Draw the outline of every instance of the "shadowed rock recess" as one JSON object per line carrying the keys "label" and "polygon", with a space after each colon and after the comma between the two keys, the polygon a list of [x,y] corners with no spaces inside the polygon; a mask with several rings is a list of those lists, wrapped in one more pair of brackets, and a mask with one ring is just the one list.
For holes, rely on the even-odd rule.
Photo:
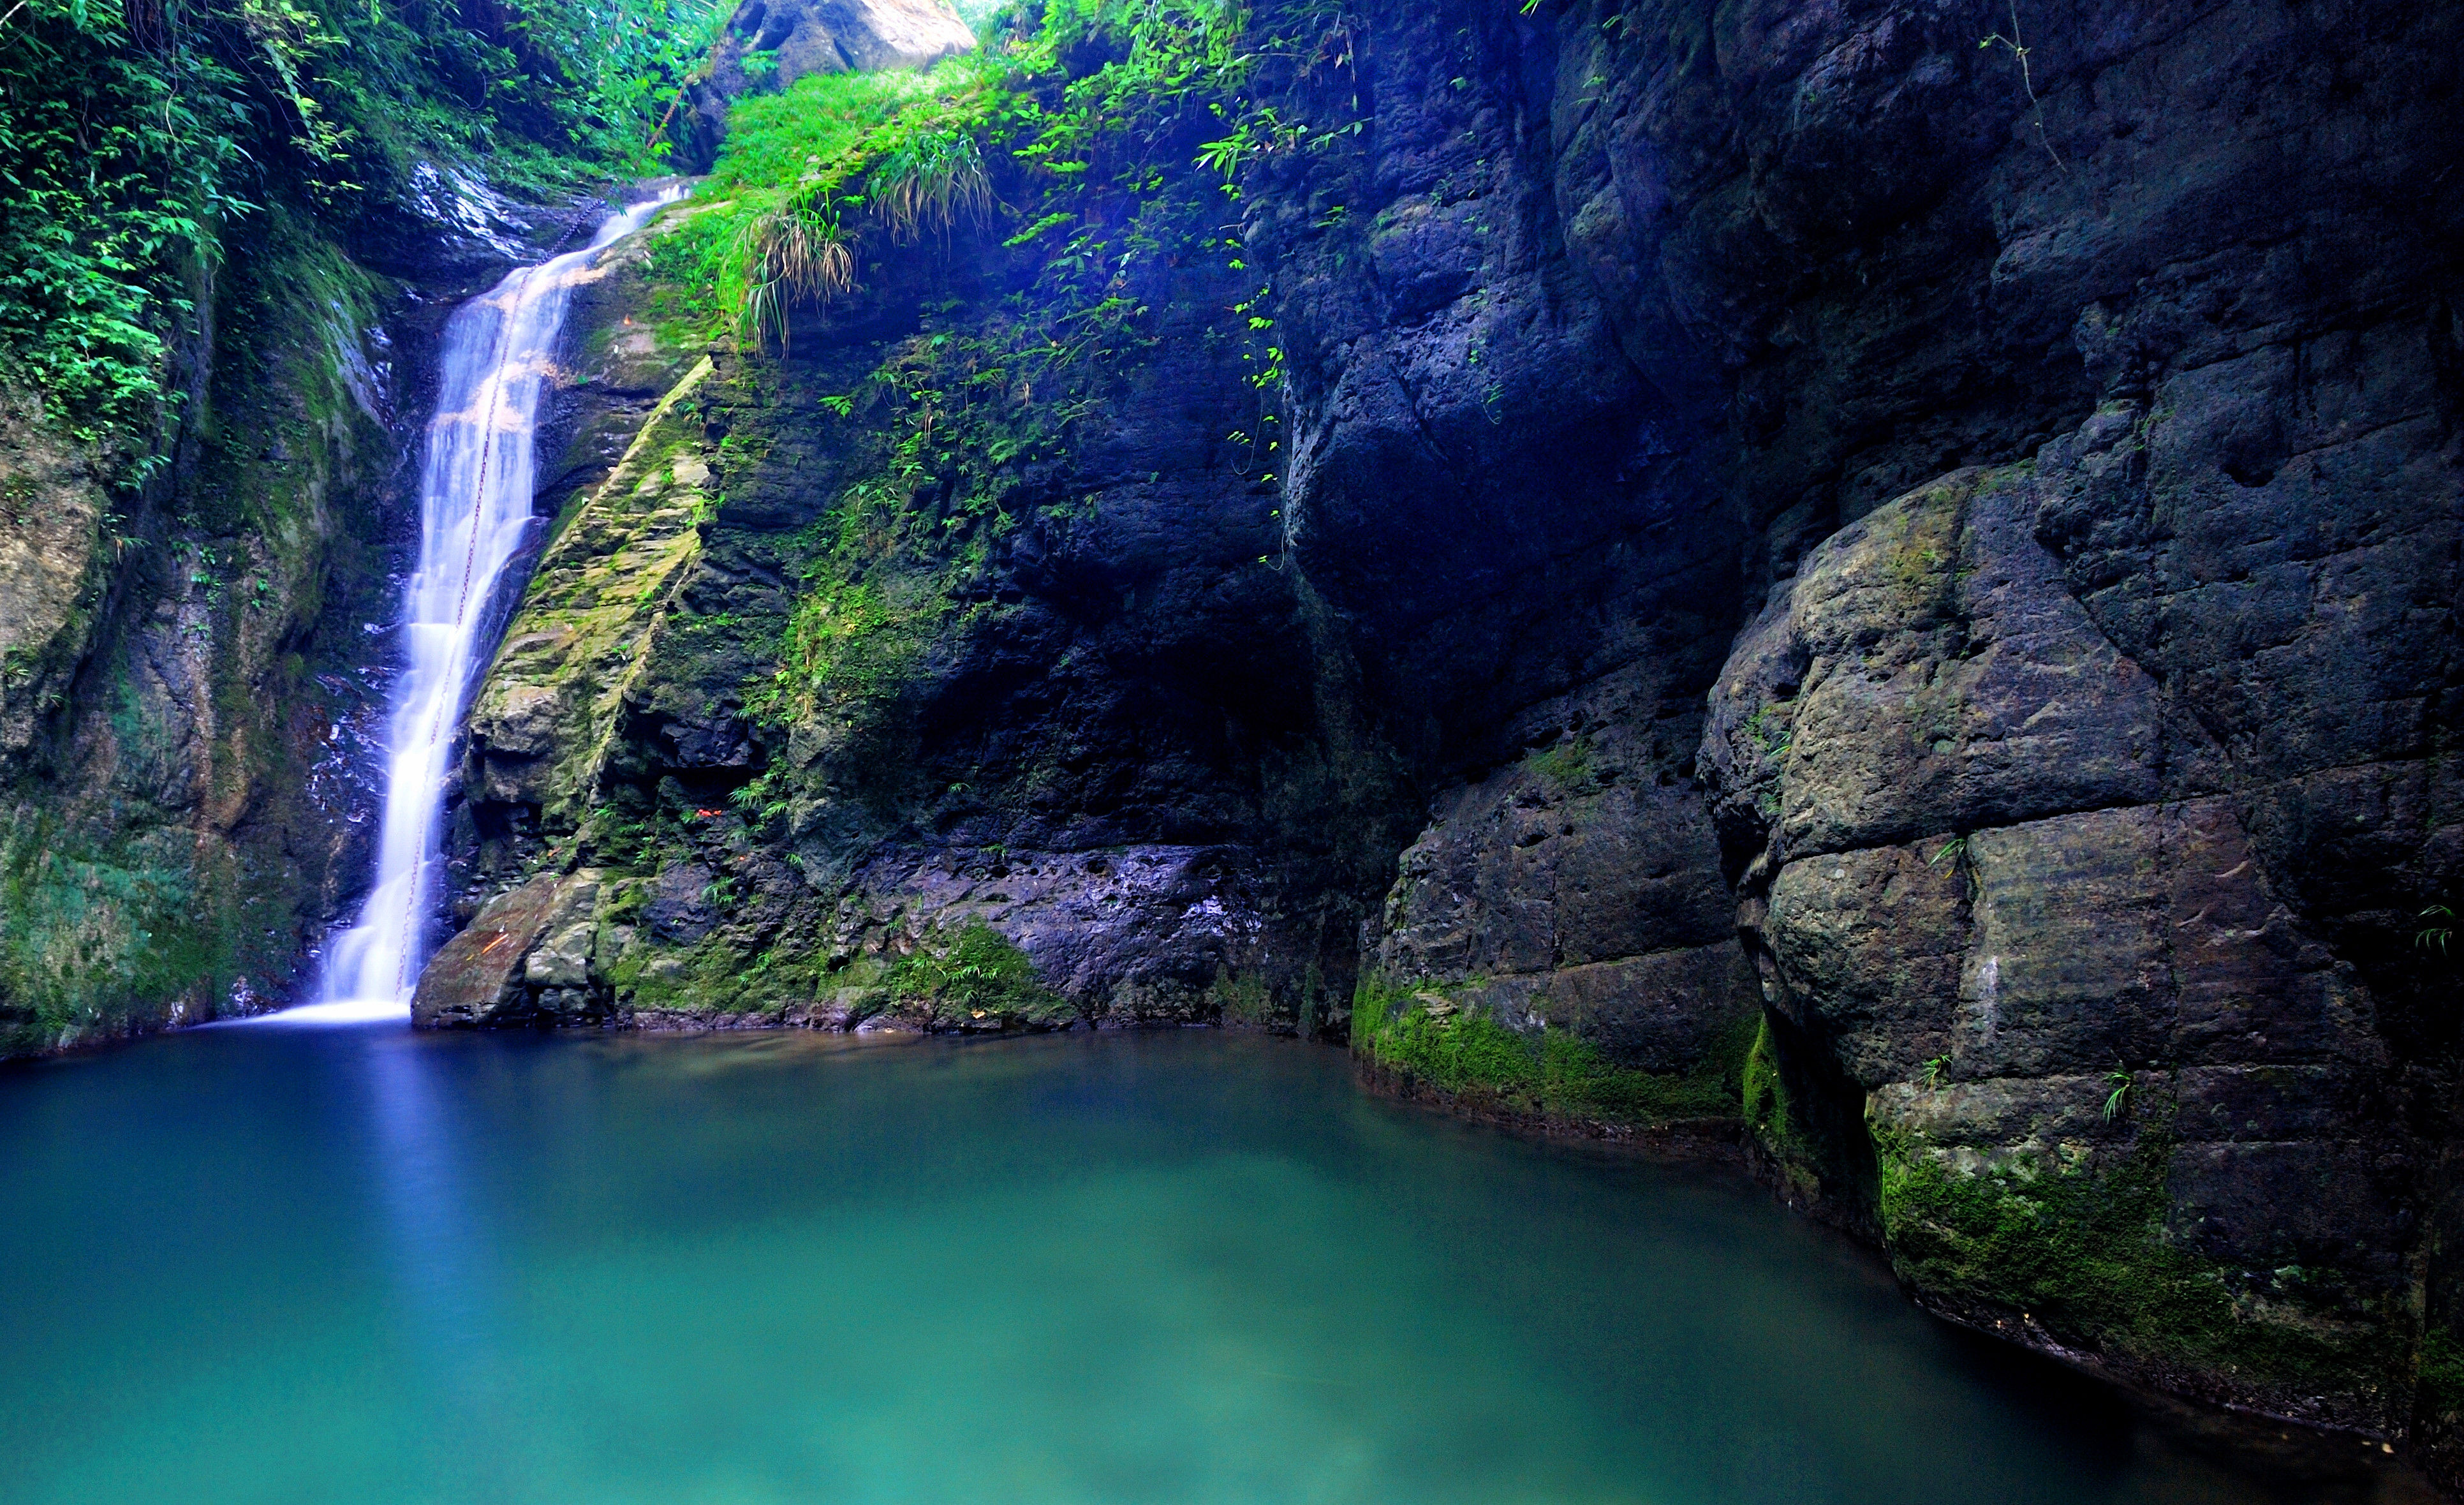
{"label": "shadowed rock recess", "polygon": [[[1317,39],[1269,79],[1279,134],[1197,166],[1215,121],[1176,123],[1134,186],[1083,200],[1076,232],[1024,224],[1038,167],[991,158],[985,206],[939,232],[871,243],[851,292],[790,306],[773,339],[722,340],[677,272],[710,201],[680,205],[576,295],[560,427],[540,450],[552,528],[473,709],[451,829],[456,935],[418,985],[420,1024],[1002,1030],[1202,1021],[1346,1040],[1373,1082],[1509,1123],[1604,1137],[1738,1145],[1793,1202],[1882,1244],[1915,1299],[1956,1320],[2141,1383],[2409,1444],[2451,1487],[2464,1469],[2462,968],[2439,907],[2464,904],[2457,645],[2464,11],[2445,6],[1583,0],[1258,0],[1252,26]],[[13,417],[0,444],[56,500],[0,538],[0,754],[85,770],[16,816],[33,833],[117,787],[180,814],[161,830],[264,831],[332,914],[333,827],[290,821],[210,757],[219,726],[314,615],[197,638],[216,598],[172,584],[116,609],[86,541],[101,503]],[[930,61],[975,40],[936,5],[753,0],[687,113],[706,166],[735,96],[811,73]],[[314,455],[393,454],[342,354]],[[44,708],[102,663],[128,665],[108,706],[36,738]],[[1088,306],[1058,301],[1053,268],[1093,239],[1111,248]],[[72,889],[72,848],[10,868]]]}

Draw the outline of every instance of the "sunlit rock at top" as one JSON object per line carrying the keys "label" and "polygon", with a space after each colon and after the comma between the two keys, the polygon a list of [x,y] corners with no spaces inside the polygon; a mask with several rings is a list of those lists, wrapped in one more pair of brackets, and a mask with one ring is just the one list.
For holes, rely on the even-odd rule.
{"label": "sunlit rock at top", "polygon": [[974,49],[975,34],[945,0],[744,0],[731,19],[716,66],[724,88],[728,71],[742,71],[746,54],[774,55],[777,82],[783,87],[805,74],[928,66],[941,58]]}

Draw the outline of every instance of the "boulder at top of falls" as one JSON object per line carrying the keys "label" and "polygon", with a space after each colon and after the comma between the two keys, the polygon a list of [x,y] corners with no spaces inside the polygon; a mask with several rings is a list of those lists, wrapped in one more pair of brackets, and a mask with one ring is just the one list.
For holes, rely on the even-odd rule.
{"label": "boulder at top of falls", "polygon": [[741,58],[748,53],[775,54],[777,83],[785,88],[804,74],[923,67],[976,47],[975,34],[946,0],[743,0],[734,14],[721,46],[720,76],[730,64],[741,71]]}
{"label": "boulder at top of falls", "polygon": [[[715,50],[710,77],[691,90],[692,111],[672,131],[680,163],[699,171],[715,160],[732,99],[769,83],[783,89],[807,74],[928,67],[943,58],[973,50],[978,39],[947,0],[741,0]],[[744,59],[756,53],[775,58],[776,70],[748,71]]]}

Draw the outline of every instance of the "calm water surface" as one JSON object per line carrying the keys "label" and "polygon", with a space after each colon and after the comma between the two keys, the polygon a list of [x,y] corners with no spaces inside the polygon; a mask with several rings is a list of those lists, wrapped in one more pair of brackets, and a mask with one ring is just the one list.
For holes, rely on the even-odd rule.
{"label": "calm water surface", "polygon": [[2189,1502],[2413,1499],[2412,1488],[2311,1441],[2255,1453],[2154,1421],[2099,1386],[1953,1333],[1912,1310],[1866,1257],[1725,1178],[1536,1145],[1361,1096],[1336,1051],[1205,1031],[859,1049],[818,1037],[530,1039],[254,1027],[205,1030],[0,1074],[0,1498],[12,1502],[493,1502],[770,1505],[774,1502]]}

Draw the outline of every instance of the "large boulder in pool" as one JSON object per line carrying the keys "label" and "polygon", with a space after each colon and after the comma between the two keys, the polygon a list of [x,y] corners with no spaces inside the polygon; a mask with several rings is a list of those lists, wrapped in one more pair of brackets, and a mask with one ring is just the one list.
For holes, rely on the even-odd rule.
{"label": "large boulder in pool", "polygon": [[599,881],[595,872],[566,875],[541,874],[488,902],[469,926],[440,949],[422,973],[412,1000],[412,1020],[416,1028],[460,1028],[576,1022],[605,1013],[604,1006],[589,986],[589,969]]}

